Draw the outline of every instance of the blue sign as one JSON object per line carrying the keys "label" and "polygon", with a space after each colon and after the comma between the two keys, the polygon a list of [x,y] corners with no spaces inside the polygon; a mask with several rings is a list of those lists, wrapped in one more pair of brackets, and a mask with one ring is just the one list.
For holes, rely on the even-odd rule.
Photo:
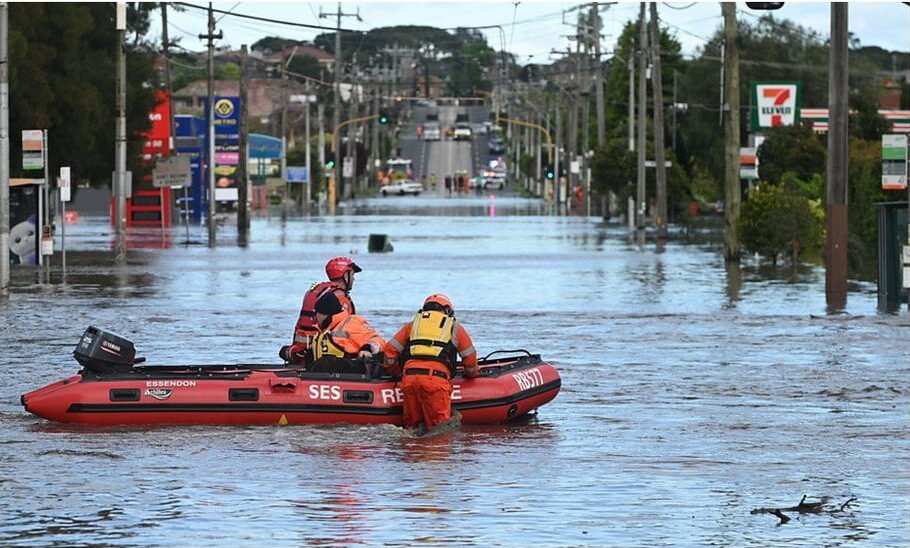
{"label": "blue sign", "polygon": [[213,123],[216,140],[216,145],[223,140],[232,140],[239,139],[240,119],[240,99],[237,97],[216,97],[214,101],[214,114]]}
{"label": "blue sign", "polygon": [[269,159],[280,159],[282,156],[282,140],[276,137],[253,133],[249,133],[249,157],[252,159],[256,158]]}
{"label": "blue sign", "polygon": [[304,183],[308,182],[308,174],[306,166],[287,166],[287,183]]}

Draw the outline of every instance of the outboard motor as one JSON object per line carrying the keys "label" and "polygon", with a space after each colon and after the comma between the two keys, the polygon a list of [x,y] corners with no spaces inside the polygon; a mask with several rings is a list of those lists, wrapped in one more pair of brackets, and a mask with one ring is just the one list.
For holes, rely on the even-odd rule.
{"label": "outboard motor", "polygon": [[98,374],[123,373],[129,371],[135,363],[141,363],[145,358],[135,358],[135,348],[132,342],[116,334],[102,330],[90,325],[83,334],[74,351],[74,358],[89,371]]}

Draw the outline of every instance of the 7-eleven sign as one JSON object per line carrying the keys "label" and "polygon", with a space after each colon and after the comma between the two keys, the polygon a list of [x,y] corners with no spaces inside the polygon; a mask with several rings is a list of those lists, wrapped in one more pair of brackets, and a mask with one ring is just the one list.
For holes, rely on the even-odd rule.
{"label": "7-eleven sign", "polygon": [[752,122],[753,130],[758,130],[781,126],[787,126],[794,125],[799,122],[800,100],[800,82],[752,82]]}

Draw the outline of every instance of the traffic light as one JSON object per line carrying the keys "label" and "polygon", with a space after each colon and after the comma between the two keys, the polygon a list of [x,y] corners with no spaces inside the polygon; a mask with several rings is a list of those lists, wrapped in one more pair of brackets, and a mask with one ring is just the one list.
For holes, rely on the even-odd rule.
{"label": "traffic light", "polygon": [[553,166],[547,164],[545,172],[546,178],[547,179],[552,181],[555,177]]}
{"label": "traffic light", "polygon": [[334,168],[335,164],[335,153],[331,151],[327,151],[325,154],[325,166],[328,170]]}
{"label": "traffic light", "polygon": [[390,117],[387,111],[383,110],[380,110],[378,120],[380,125],[385,125],[389,123],[391,118]]}

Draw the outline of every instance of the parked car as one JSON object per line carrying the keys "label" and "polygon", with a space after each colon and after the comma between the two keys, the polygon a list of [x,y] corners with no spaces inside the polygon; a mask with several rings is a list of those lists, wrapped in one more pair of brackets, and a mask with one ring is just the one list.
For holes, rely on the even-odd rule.
{"label": "parked car", "polygon": [[473,125],[473,130],[476,135],[487,135],[489,132],[488,124],[484,123],[477,123]]}
{"label": "parked car", "polygon": [[504,141],[499,136],[494,136],[489,139],[488,146],[488,152],[491,154],[502,154],[505,150],[505,146]]}
{"label": "parked car", "polygon": [[428,141],[437,141],[441,140],[442,136],[442,132],[439,123],[433,122],[427,122],[423,128],[423,132],[422,136],[423,140]]}
{"label": "parked car", "polygon": [[416,197],[423,190],[421,184],[410,179],[400,179],[391,182],[387,185],[380,188],[380,193],[382,196],[393,195],[399,195],[412,194]]}
{"label": "parked car", "polygon": [[456,123],[453,133],[453,140],[472,140],[472,132],[470,124],[466,123]]}

